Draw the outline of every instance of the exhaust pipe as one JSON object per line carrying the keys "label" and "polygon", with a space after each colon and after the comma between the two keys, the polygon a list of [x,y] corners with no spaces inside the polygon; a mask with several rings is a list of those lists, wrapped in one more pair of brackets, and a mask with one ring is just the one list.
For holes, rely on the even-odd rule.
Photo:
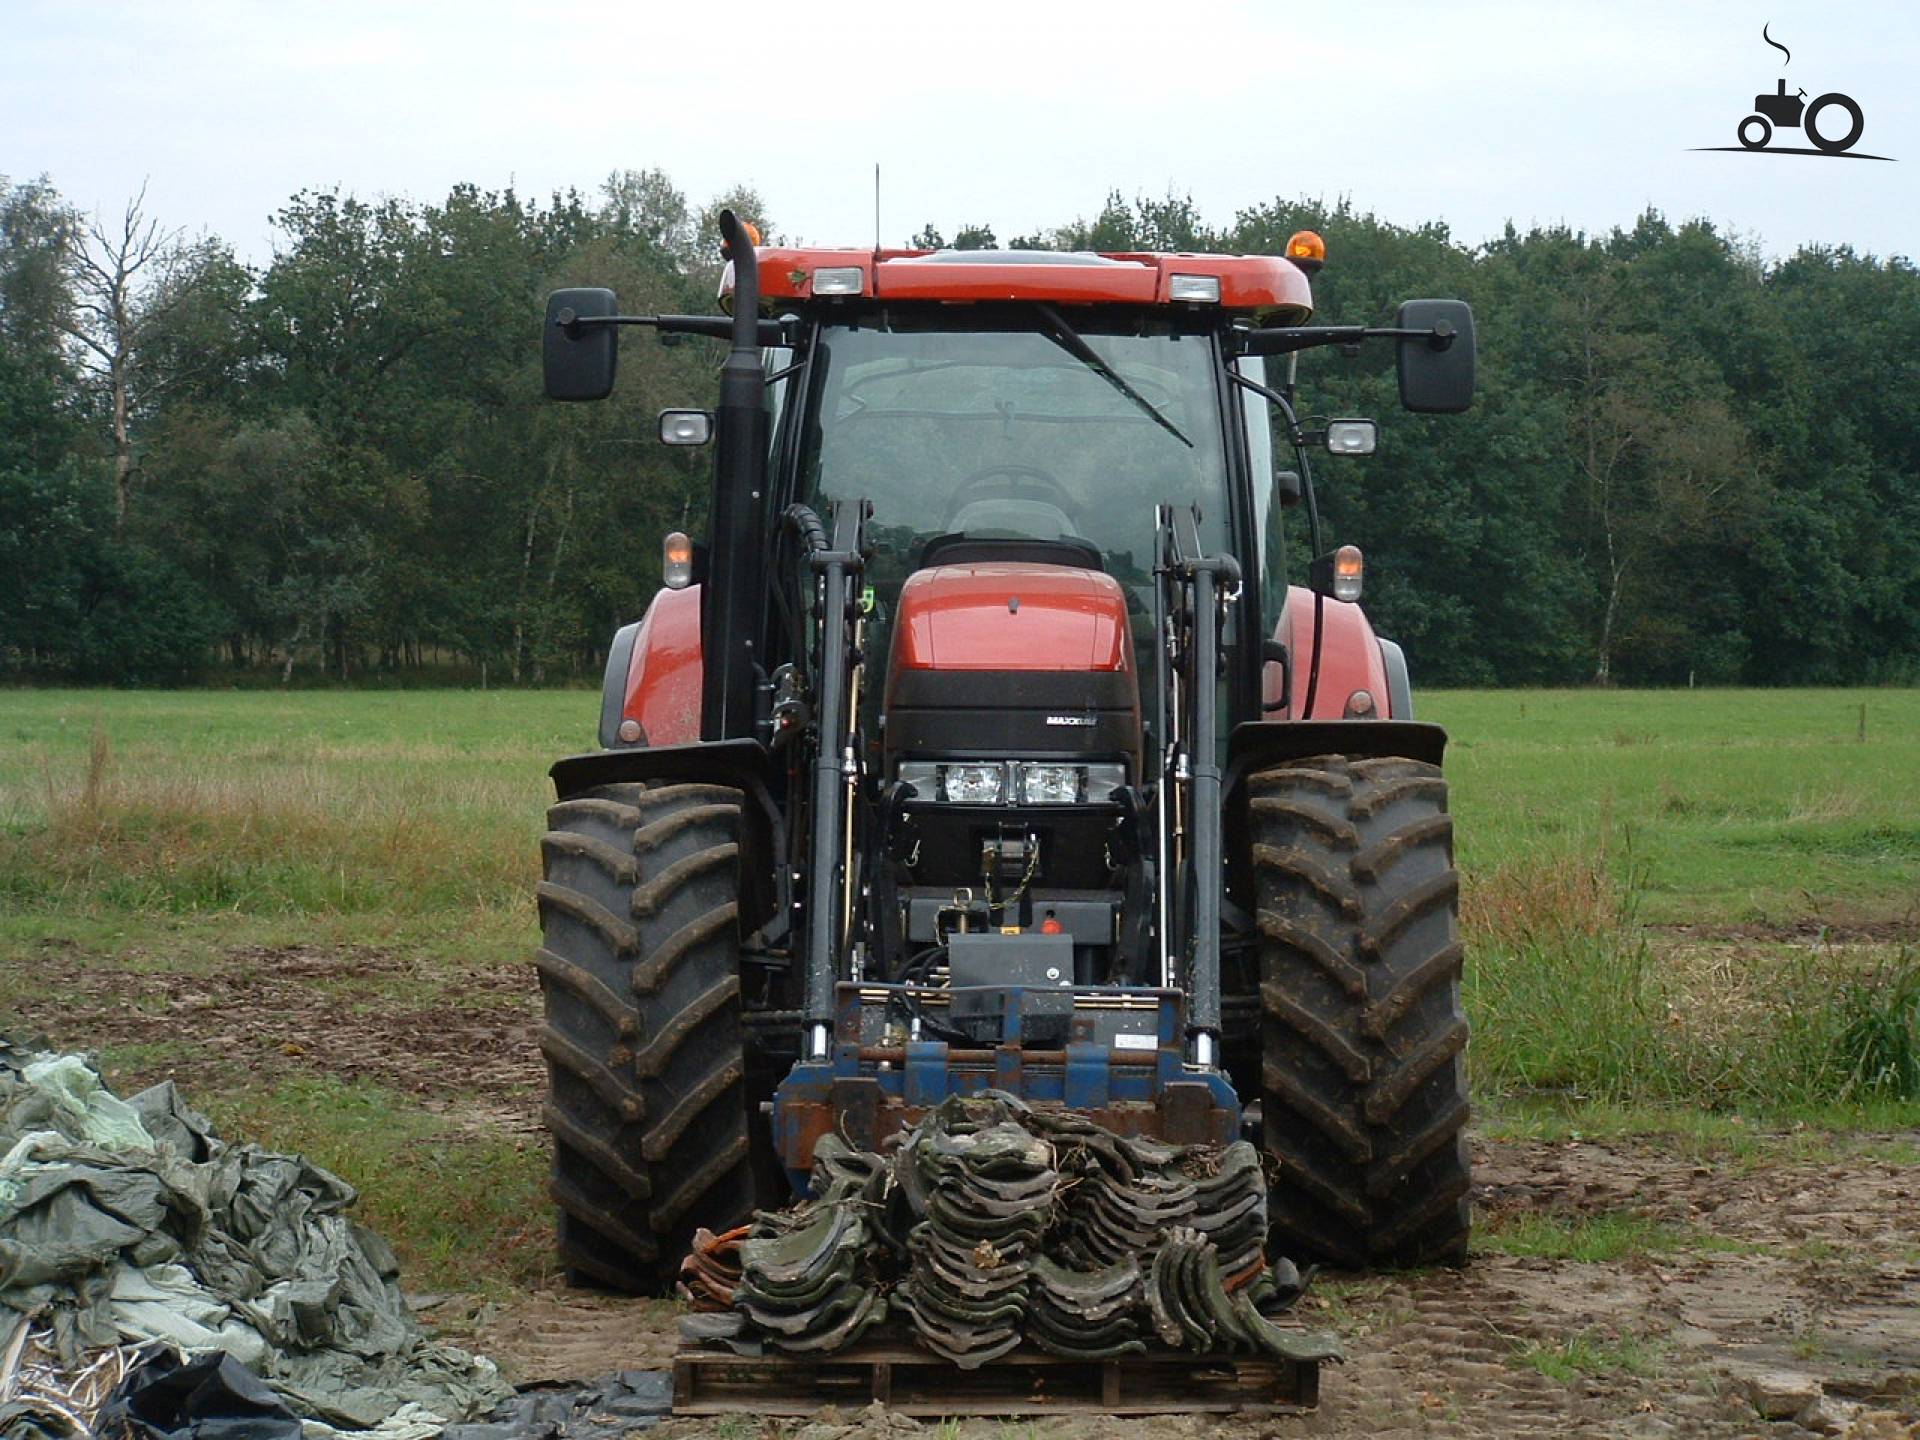
{"label": "exhaust pipe", "polygon": [[730,210],[722,210],[718,224],[734,275],[731,347],[722,368],[716,419],[715,473],[710,506],[708,568],[702,591],[703,691],[702,696],[702,740],[713,741],[750,737],[754,732],[759,666],[758,646],[765,585],[762,544],[769,418],[758,330],[759,310],[758,263],[753,241],[745,224]]}

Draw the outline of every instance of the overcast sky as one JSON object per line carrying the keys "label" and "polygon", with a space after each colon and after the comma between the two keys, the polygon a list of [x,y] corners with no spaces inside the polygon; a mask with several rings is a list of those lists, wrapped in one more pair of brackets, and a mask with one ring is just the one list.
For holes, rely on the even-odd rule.
{"label": "overcast sky", "polygon": [[[46,176],[81,208],[113,212],[147,179],[149,210],[168,224],[217,232],[254,262],[272,254],[271,212],[302,187],[439,199],[460,180],[542,196],[567,186],[592,191],[611,169],[661,167],[697,202],[739,181],[756,186],[787,239],[864,245],[873,239],[873,164],[883,166],[882,233],[891,245],[929,220],[950,235],[962,222],[990,222],[1002,238],[1097,212],[1106,194],[1189,193],[1209,220],[1279,197],[1341,197],[1401,224],[1441,218],[1467,242],[1538,222],[1606,230],[1653,204],[1675,219],[1705,214],[1780,255],[1812,240],[1913,257],[1920,214],[1920,4],[1594,3],[1590,4],[1314,3],[998,4],[983,0],[841,5],[735,3],[444,3],[0,0],[0,175]],[[1755,95],[1783,77],[1813,97],[1840,90],[1860,102],[1866,127],[1855,149],[1898,161],[1689,151],[1730,144]],[[1761,40],[1762,23],[1792,51],[1791,62]]]}

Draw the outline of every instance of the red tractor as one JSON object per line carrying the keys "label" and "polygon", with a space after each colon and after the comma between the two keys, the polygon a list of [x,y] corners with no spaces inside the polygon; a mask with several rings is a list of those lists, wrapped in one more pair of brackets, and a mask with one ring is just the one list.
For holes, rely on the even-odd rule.
{"label": "red tractor", "polygon": [[1360,611],[1361,553],[1343,545],[1291,586],[1283,573],[1282,516],[1298,503],[1321,552],[1309,451],[1371,452],[1374,422],[1301,416],[1294,395],[1298,351],[1385,338],[1396,344],[1402,403],[1420,413],[1466,409],[1475,383],[1473,316],[1460,301],[1411,300],[1390,327],[1309,326],[1319,238],[1303,231],[1285,257],[767,248],[727,214],[726,316],[621,316],[609,290],[567,289],[551,296],[543,339],[548,395],[599,400],[612,390],[620,326],[728,339],[716,411],[665,411],[663,441],[717,446],[706,539],[667,536],[663,591],[610,647],[597,750],[558,761],[539,901],[560,1255],[575,1279],[645,1293],[667,1286],[696,1225],[722,1230],[806,1182],[815,1141],[828,1132],[875,1150],[949,1095],[993,1090],[1084,1113],[1115,1131],[1185,1143],[1257,1136],[1270,1160],[1272,1241],[1287,1255],[1350,1267],[1464,1260],[1468,1234],[1464,1015],[1442,729],[1413,721],[1406,662]]}

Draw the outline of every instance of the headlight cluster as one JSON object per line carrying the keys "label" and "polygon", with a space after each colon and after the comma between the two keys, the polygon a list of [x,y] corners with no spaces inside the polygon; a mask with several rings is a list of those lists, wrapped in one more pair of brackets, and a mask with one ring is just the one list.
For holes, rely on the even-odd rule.
{"label": "headlight cluster", "polygon": [[1112,791],[1126,785],[1126,767],[1120,763],[1075,764],[1050,761],[956,761],[943,762],[918,761],[901,763],[898,773],[900,780],[915,787],[919,798],[974,805],[1018,804],[1027,805],[1057,805],[1107,801]]}

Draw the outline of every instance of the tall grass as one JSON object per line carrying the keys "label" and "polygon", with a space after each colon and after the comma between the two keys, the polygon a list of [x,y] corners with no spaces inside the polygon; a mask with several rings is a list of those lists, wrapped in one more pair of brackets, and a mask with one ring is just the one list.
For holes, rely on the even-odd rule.
{"label": "tall grass", "polygon": [[82,770],[46,768],[32,796],[32,814],[15,813],[0,831],[0,900],[17,906],[176,913],[220,910],[270,914],[413,913],[523,904],[534,882],[539,799],[525,778],[469,779],[449,785],[443,774],[402,764],[371,774],[315,756],[269,766],[215,761],[150,770],[116,757],[105,730],[96,724]]}
{"label": "tall grass", "polygon": [[1465,998],[1475,1029],[1469,1053],[1477,1090],[1524,1098],[1789,1109],[1870,1100],[1920,1098],[1920,956],[1910,947],[1872,951],[1840,944],[1703,946],[1672,940],[1656,946],[1639,920],[1636,868],[1596,852],[1517,859],[1469,879],[1462,906],[1469,951]]}

